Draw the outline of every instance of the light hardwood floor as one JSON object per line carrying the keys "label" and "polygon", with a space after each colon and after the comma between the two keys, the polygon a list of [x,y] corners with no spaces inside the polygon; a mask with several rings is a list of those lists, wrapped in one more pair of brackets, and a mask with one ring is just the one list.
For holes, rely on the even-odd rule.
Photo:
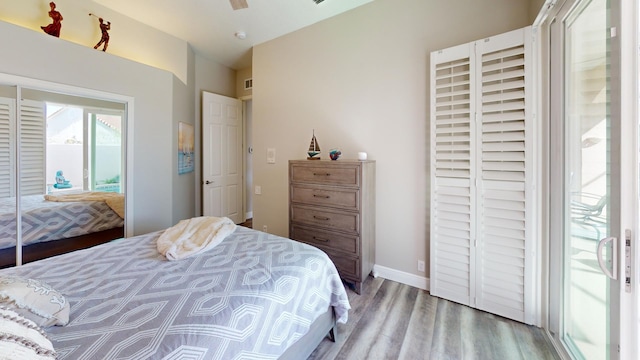
{"label": "light hardwood floor", "polygon": [[487,359],[491,360],[540,359],[560,359],[541,329],[523,324],[448,301],[433,297],[426,291],[388,280],[369,277],[363,285],[362,294],[358,295],[348,289],[349,299],[352,307],[347,324],[338,324],[338,337],[335,343],[326,338],[308,359],[412,359]]}

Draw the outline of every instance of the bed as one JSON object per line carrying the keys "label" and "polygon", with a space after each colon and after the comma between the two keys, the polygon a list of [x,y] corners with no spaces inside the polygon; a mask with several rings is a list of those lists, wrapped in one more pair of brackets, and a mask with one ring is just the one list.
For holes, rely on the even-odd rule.
{"label": "bed", "polygon": [[235,231],[214,248],[191,257],[176,261],[169,261],[156,250],[156,241],[162,231],[115,241],[12,268],[0,270],[0,277],[15,276],[43,281],[64,295],[71,306],[68,325],[48,327],[46,331],[60,359],[147,359],[199,358],[205,359],[305,359],[327,335],[332,335],[336,322],[346,322],[350,306],[345,289],[334,266],[325,253],[310,245],[238,226]]}
{"label": "bed", "polygon": [[[63,202],[49,201],[45,200],[43,195],[32,195],[22,197],[21,207],[22,219],[22,225],[23,263],[91,246],[123,236],[124,221],[105,201],[81,201]],[[15,265],[16,220],[15,215],[15,198],[0,199],[0,267]]]}

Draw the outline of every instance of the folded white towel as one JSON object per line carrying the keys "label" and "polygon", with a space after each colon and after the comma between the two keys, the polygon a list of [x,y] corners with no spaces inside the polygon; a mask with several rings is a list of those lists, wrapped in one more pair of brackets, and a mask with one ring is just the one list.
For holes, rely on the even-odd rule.
{"label": "folded white towel", "polygon": [[174,226],[165,230],[163,234],[157,239],[157,250],[169,260],[179,260],[213,248],[221,242],[227,236],[235,231],[236,227],[233,221],[226,217],[221,218],[215,217],[197,217],[189,219],[182,220]]}

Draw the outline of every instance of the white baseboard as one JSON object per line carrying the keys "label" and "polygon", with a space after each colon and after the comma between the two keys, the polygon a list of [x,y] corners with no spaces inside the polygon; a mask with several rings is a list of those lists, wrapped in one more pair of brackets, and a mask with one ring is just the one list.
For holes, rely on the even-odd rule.
{"label": "white baseboard", "polygon": [[252,212],[247,212],[245,215],[245,219],[252,219],[253,217],[253,212],[251,211]]}
{"label": "white baseboard", "polygon": [[424,290],[429,290],[429,278],[423,277],[378,265],[374,265],[372,273],[375,277],[380,277],[397,282],[418,288]]}

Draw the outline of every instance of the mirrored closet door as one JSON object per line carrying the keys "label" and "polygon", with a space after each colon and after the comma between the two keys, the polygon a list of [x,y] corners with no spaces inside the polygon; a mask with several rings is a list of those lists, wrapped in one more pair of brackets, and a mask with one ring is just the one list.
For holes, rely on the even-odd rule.
{"label": "mirrored closet door", "polygon": [[4,186],[0,190],[0,267],[11,266],[91,246],[124,236],[126,103],[84,96],[81,88],[77,94],[10,84],[0,85],[0,178]]}

